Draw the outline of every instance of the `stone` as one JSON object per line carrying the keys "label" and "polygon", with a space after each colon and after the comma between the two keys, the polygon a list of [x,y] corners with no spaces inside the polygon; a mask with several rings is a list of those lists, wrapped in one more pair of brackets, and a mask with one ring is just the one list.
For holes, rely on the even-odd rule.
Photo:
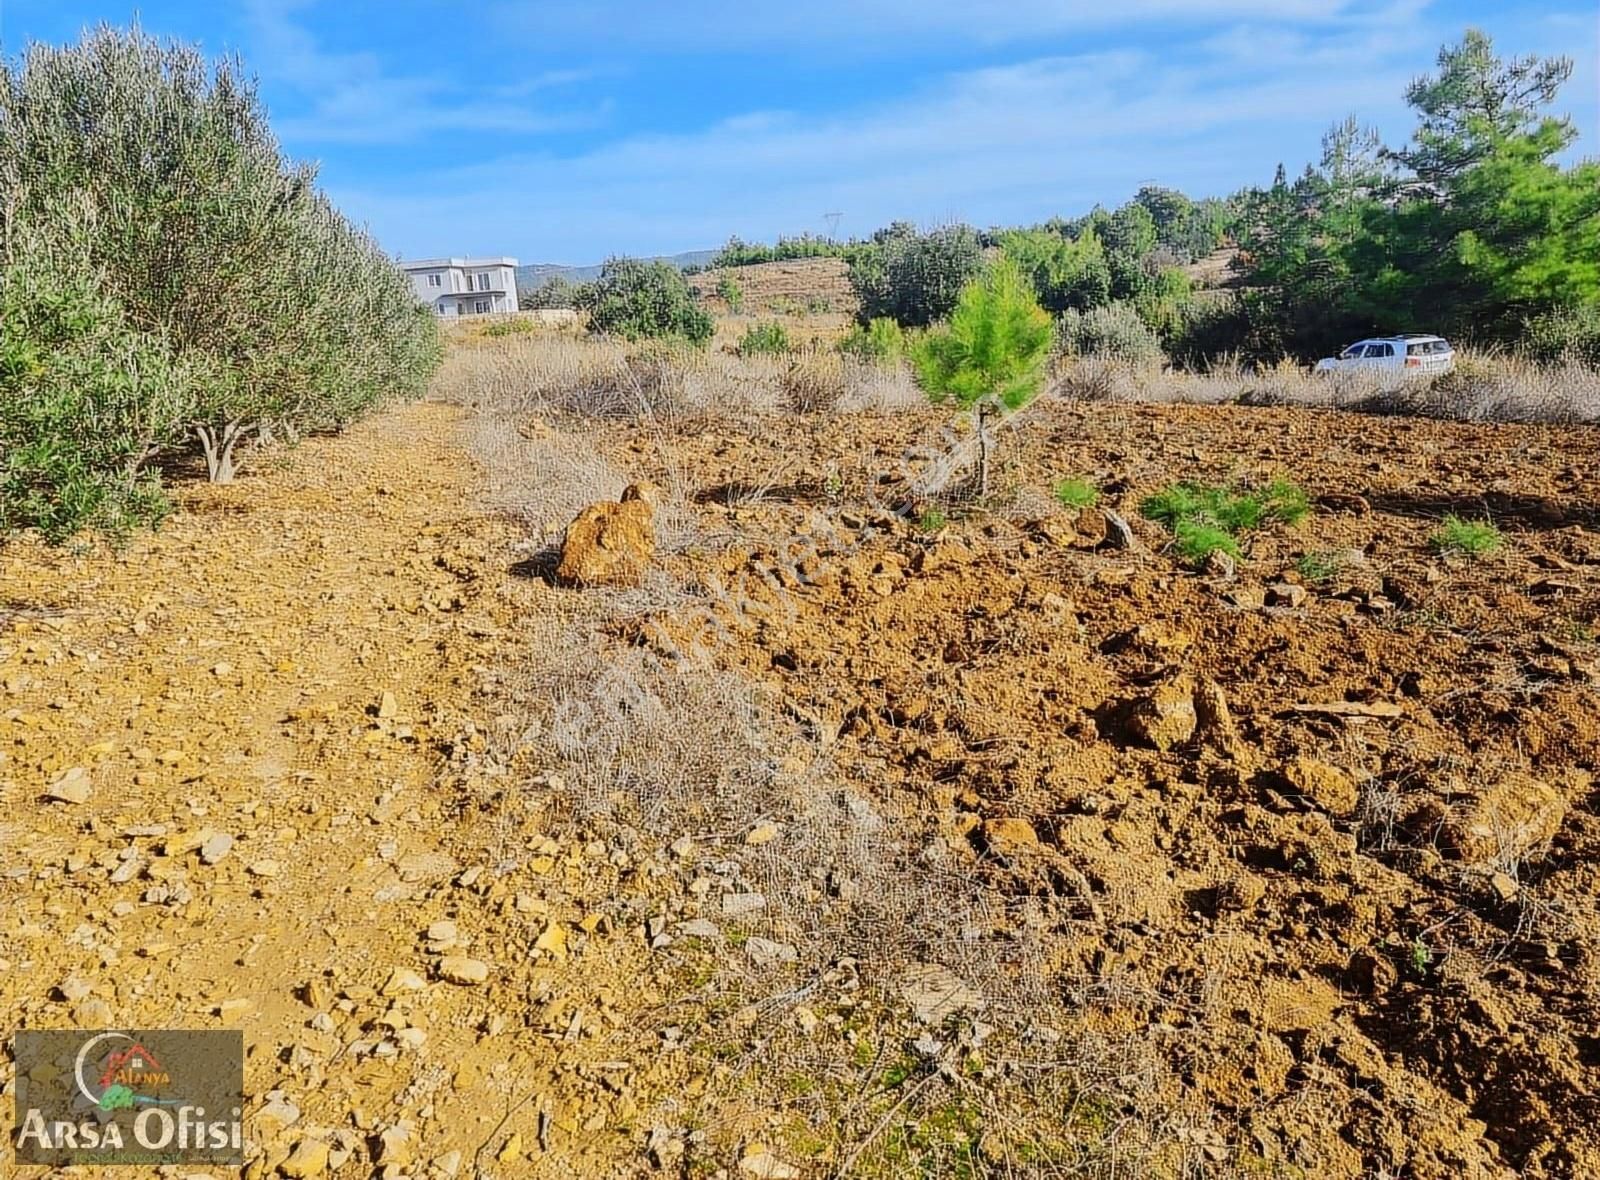
{"label": "stone", "polygon": [[216,1006],[216,1014],[225,1022],[238,1020],[253,1010],[254,1006],[253,1002],[247,998],[239,997],[225,1000]]}
{"label": "stone", "polygon": [[797,1180],[802,1175],[798,1168],[784,1161],[762,1145],[752,1144],[740,1160],[738,1167],[741,1174],[760,1180]]}
{"label": "stone", "polygon": [[1118,513],[1110,509],[1095,509],[1103,517],[1106,527],[1105,546],[1112,549],[1138,552],[1142,548],[1128,521]]}
{"label": "stone", "polygon": [[200,846],[199,851],[202,862],[207,865],[215,865],[228,856],[234,844],[234,837],[227,833],[215,832],[210,834]]}
{"label": "stone", "polygon": [[719,937],[720,929],[714,922],[701,918],[680,922],[677,926],[677,934],[682,937],[694,937],[710,939]]}
{"label": "stone", "polygon": [[729,893],[722,896],[722,912],[725,917],[733,917],[746,916],[763,910],[766,905],[765,896],[759,893]]}
{"label": "stone", "polygon": [[1567,801],[1549,785],[1528,775],[1515,772],[1477,794],[1470,801],[1451,810],[1440,827],[1440,846],[1447,852],[1468,863],[1516,861],[1547,844],[1560,828],[1567,811]]}
{"label": "stone", "polygon": [[984,821],[978,830],[982,848],[993,855],[1005,859],[1012,859],[1036,851],[1039,846],[1039,839],[1033,826],[1028,820],[1018,817],[1000,817]]}
{"label": "stone", "polygon": [[458,941],[459,935],[456,923],[449,920],[442,920],[431,923],[425,933],[430,942],[452,944]]}
{"label": "stone", "polygon": [[1195,682],[1186,674],[1181,674],[1165,681],[1135,705],[1129,717],[1128,728],[1134,737],[1162,751],[1170,750],[1187,742],[1193,737],[1198,725],[1198,717],[1195,705]]}
{"label": "stone", "polygon": [[69,975],[58,985],[57,990],[68,1003],[75,1003],[89,996],[94,991],[94,984],[90,981],[76,975]]}
{"label": "stone", "polygon": [[1336,817],[1345,817],[1354,812],[1359,804],[1359,789],[1349,773],[1315,758],[1302,755],[1284,766],[1280,774],[1290,794],[1297,796],[1305,803]]}
{"label": "stone", "polygon": [[405,1168],[411,1164],[415,1157],[416,1141],[410,1123],[402,1121],[387,1128],[379,1135],[379,1145],[376,1162],[381,1167]]}
{"label": "stone", "polygon": [[382,995],[393,996],[404,993],[424,990],[427,986],[425,980],[416,971],[405,968],[395,968],[382,988]]}
{"label": "stone", "polygon": [[280,1169],[284,1176],[294,1178],[306,1178],[319,1176],[328,1170],[330,1159],[330,1145],[325,1139],[308,1137],[301,1139]]}
{"label": "stone", "polygon": [[489,966],[482,961],[463,956],[447,956],[439,962],[438,969],[440,977],[449,982],[466,986],[474,986],[483,984],[488,980],[490,972]]}
{"label": "stone", "polygon": [[1308,597],[1308,592],[1304,585],[1287,582],[1279,582],[1269,585],[1267,589],[1268,599],[1272,605],[1290,608],[1297,608],[1303,605]]}
{"label": "stone", "polygon": [[1237,561],[1232,555],[1221,549],[1213,549],[1206,556],[1202,565],[1202,571],[1211,576],[1225,580],[1229,580],[1235,577],[1237,572]]}
{"label": "stone", "polygon": [[82,767],[75,767],[64,771],[51,781],[45,791],[46,798],[52,801],[74,804],[83,804],[88,802],[94,793],[88,771]]}
{"label": "stone", "polygon": [[1267,599],[1266,591],[1259,586],[1247,585],[1233,586],[1223,594],[1224,599],[1238,609],[1246,611],[1260,610],[1265,607]]}
{"label": "stone", "polygon": [[1502,871],[1496,871],[1489,877],[1488,884],[1490,889],[1501,903],[1509,903],[1515,899],[1520,891],[1520,887],[1517,881],[1508,874]]}
{"label": "stone", "polygon": [[759,846],[770,842],[778,836],[780,830],[777,824],[768,822],[759,825],[751,829],[745,836],[744,843],[749,846]]}
{"label": "stone", "polygon": [[436,1157],[432,1162],[434,1168],[447,1180],[451,1180],[459,1174],[463,1160],[463,1153],[459,1150],[453,1150]]}
{"label": "stone", "polygon": [[377,712],[378,719],[386,720],[395,718],[398,714],[398,703],[395,694],[391,691],[385,691],[381,694]]}
{"label": "stone", "polygon": [[951,1016],[966,1010],[981,1011],[986,1005],[983,997],[952,972],[938,964],[924,963],[913,965],[902,973],[898,985],[899,994],[910,1004],[916,1020],[929,1025],[940,1025]]}
{"label": "stone", "polygon": [[268,858],[253,862],[247,866],[247,871],[253,876],[264,879],[272,879],[278,877],[282,870],[281,864],[277,860]]}
{"label": "stone", "polygon": [[1073,542],[1075,546],[1087,549],[1097,548],[1106,542],[1110,533],[1110,525],[1103,510],[1093,507],[1085,507],[1078,512],[1075,522],[1075,535]]}
{"label": "stone", "polygon": [[768,967],[784,963],[792,963],[798,961],[798,951],[793,945],[779,942],[759,936],[752,936],[745,943],[745,951],[758,967]]}
{"label": "stone", "polygon": [[571,586],[612,585],[626,587],[638,585],[655,552],[654,513],[648,498],[637,484],[624,491],[621,503],[601,502],[583,509],[567,528],[556,573],[557,582]]}

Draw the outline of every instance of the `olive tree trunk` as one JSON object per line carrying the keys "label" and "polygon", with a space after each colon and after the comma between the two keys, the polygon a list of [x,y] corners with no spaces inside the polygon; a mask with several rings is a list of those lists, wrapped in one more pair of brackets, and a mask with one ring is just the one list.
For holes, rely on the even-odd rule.
{"label": "olive tree trunk", "polygon": [[236,474],[235,449],[240,442],[258,427],[254,423],[238,420],[232,420],[217,424],[197,424],[195,428],[204,454],[210,483],[227,484],[232,482]]}

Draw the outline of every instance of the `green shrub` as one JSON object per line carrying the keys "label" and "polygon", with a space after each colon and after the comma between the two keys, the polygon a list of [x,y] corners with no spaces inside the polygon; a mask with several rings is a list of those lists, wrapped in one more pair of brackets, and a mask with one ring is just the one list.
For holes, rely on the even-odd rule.
{"label": "green shrub", "polygon": [[[1310,512],[1310,502],[1304,491],[1292,482],[1280,477],[1257,489],[1239,490],[1210,485],[1187,483],[1174,484],[1146,498],[1140,506],[1143,517],[1166,524],[1173,532],[1177,551],[1188,560],[1197,561],[1216,548],[1238,557],[1236,536],[1274,522],[1296,524]],[[1217,543],[1217,533],[1228,539],[1229,545]],[[1204,549],[1198,560],[1192,553]]]}
{"label": "green shrub", "polygon": [[677,337],[702,346],[714,334],[713,318],[695,303],[691,290],[680,272],[665,261],[643,262],[636,259],[616,258],[606,261],[598,278],[583,291],[582,309],[589,312],[591,333],[621,337],[631,341]]}
{"label": "green shrub", "polygon": [[941,510],[934,508],[928,508],[921,513],[917,522],[918,530],[927,533],[935,533],[946,527],[948,523],[947,515]]}
{"label": "green shrub", "polygon": [[1489,520],[1466,520],[1454,515],[1446,515],[1431,538],[1431,545],[1436,552],[1476,558],[1492,554],[1503,547],[1504,540],[1500,531]]}
{"label": "green shrub", "polygon": [[1178,521],[1174,529],[1174,549],[1186,562],[1199,567],[1214,552],[1223,552],[1236,559],[1241,556],[1241,551],[1235,536],[1219,526],[1192,520]]}
{"label": "green shrub", "polygon": [[1068,478],[1057,482],[1052,489],[1056,500],[1065,507],[1081,509],[1091,507],[1098,501],[1099,493],[1093,482],[1080,478]]}
{"label": "green shrub", "polygon": [[1064,350],[1074,355],[1113,359],[1141,368],[1159,368],[1165,360],[1160,340],[1130,303],[1114,303],[1085,312],[1067,311],[1060,319],[1060,336]]}
{"label": "green shrub", "polygon": [[711,259],[711,269],[754,265],[776,261],[844,255],[850,248],[847,244],[810,234],[788,237],[779,236],[775,245],[745,242],[737,236],[731,237],[726,245]]}
{"label": "green shrub", "polygon": [[[83,301],[95,326],[78,339],[105,350],[81,363],[106,366],[90,386],[122,385],[118,397],[134,399],[113,421],[138,435],[114,444],[130,454],[143,450],[140,468],[178,439],[145,424],[165,417],[146,402],[181,403],[183,433],[200,441],[213,479],[231,479],[238,442],[271,428],[293,433],[342,425],[381,399],[420,393],[443,354],[438,325],[414,297],[409,283],[375,242],[340,216],[316,187],[314,169],[286,160],[272,135],[253,82],[227,60],[210,66],[195,49],[101,27],[68,47],[33,46],[19,62],[0,63],[0,269],[24,268],[39,283]],[[71,461],[118,487],[129,484],[123,465],[97,445]],[[160,355],[171,359],[160,381],[144,366]],[[54,253],[22,257],[48,238]],[[45,416],[30,429],[49,431]]]}
{"label": "green shrub", "polygon": [[524,310],[573,309],[580,307],[583,297],[583,284],[576,284],[562,275],[554,275],[532,291],[522,295],[519,301],[519,307]]}
{"label": "green shrub", "polygon": [[966,287],[982,271],[983,257],[976,232],[970,226],[956,225],[921,233],[908,225],[897,224],[877,233],[871,246],[851,256],[849,277],[860,303],[859,317],[864,324],[883,316],[906,326],[927,326],[950,315]]}
{"label": "green shrub", "polygon": [[1565,307],[1545,312],[1530,318],[1524,323],[1523,348],[1533,359],[1543,362],[1578,361],[1594,366],[1600,366],[1600,302]]}
{"label": "green shrub", "polygon": [[900,325],[891,318],[878,317],[865,326],[855,325],[839,344],[839,351],[864,360],[887,364],[900,361],[907,354],[907,337]]}
{"label": "green shrub", "polygon": [[1051,319],[1039,306],[1031,286],[1016,263],[1003,258],[964,289],[946,327],[925,334],[913,348],[912,359],[924,389],[935,404],[949,400],[975,413],[979,452],[978,495],[988,495],[990,449],[989,418],[997,413],[1019,409],[1033,400],[1041,387],[1053,337]]}
{"label": "green shrub", "polygon": [[724,274],[718,277],[716,288],[717,294],[726,304],[730,312],[737,314],[744,308],[744,294],[738,282],[730,275]]}
{"label": "green shrub", "polygon": [[192,386],[161,340],[131,329],[121,307],[99,290],[85,259],[48,248],[30,235],[28,241],[14,241],[11,261],[0,272],[0,533],[33,527],[56,543],[87,527],[120,536],[134,526],[157,522],[168,508],[158,477],[147,467],[152,456],[181,437],[191,410]]}
{"label": "green shrub", "polygon": [[747,329],[737,345],[737,351],[742,356],[769,355],[782,355],[792,351],[792,344],[786,329],[781,323],[773,321],[754,324]]}
{"label": "green shrub", "polygon": [[1304,581],[1315,584],[1325,582],[1336,576],[1345,565],[1338,553],[1323,551],[1316,551],[1304,554],[1298,561],[1295,568]]}
{"label": "green shrub", "polygon": [[492,322],[484,326],[481,330],[481,335],[488,337],[498,338],[531,333],[536,329],[532,321],[519,318],[509,318]]}

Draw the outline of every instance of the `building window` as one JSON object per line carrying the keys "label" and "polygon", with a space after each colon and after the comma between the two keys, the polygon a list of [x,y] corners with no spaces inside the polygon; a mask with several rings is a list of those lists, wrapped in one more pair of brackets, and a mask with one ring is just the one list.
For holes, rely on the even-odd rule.
{"label": "building window", "polygon": [[486,314],[494,311],[493,301],[489,300],[479,300],[475,302],[475,310],[477,314]]}
{"label": "building window", "polygon": [[491,275],[487,272],[480,272],[478,276],[479,288],[477,289],[486,291],[491,289]]}
{"label": "building window", "polygon": [[432,273],[427,276],[428,285],[432,287],[438,287],[442,286],[442,275],[436,273]]}

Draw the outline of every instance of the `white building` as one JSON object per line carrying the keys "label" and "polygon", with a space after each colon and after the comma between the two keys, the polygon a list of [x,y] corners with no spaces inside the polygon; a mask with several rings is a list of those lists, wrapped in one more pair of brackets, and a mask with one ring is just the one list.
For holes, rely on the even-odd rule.
{"label": "white building", "polygon": [[410,278],[418,298],[441,316],[478,315],[518,311],[516,279],[517,259],[509,257],[489,258],[446,258],[402,262],[401,266]]}

